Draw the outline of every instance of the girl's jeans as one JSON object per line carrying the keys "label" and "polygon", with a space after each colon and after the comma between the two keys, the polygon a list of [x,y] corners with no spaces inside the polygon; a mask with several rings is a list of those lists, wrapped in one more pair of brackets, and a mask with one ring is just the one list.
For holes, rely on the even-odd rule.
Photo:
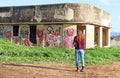
{"label": "girl's jeans", "polygon": [[82,49],[75,49],[75,54],[76,66],[77,68],[79,65],[79,61],[78,56],[80,56],[82,66],[85,66],[84,59],[84,50]]}

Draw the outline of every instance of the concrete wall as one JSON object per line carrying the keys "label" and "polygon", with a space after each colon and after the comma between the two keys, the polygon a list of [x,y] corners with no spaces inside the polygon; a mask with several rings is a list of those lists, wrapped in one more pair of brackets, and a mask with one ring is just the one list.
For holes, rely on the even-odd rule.
{"label": "concrete wall", "polygon": [[23,23],[30,22],[28,23],[33,22],[37,22],[35,23],[42,22],[81,22],[86,23],[97,24],[103,26],[109,27],[110,25],[110,14],[105,11],[100,9],[93,5],[87,4],[68,3],[64,3],[66,4],[57,4],[45,5],[29,6],[25,6],[9,7],[1,7],[0,10],[0,23],[21,23],[21,22]]}

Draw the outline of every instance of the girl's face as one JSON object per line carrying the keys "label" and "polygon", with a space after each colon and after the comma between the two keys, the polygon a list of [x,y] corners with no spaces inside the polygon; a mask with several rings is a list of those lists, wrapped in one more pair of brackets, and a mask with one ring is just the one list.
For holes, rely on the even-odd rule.
{"label": "girl's face", "polygon": [[77,34],[78,36],[82,36],[82,31],[78,31]]}

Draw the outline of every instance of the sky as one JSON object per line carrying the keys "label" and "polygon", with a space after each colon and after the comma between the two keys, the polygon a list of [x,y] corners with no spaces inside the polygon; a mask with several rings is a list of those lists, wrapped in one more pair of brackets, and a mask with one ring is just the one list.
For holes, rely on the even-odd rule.
{"label": "sky", "polygon": [[109,14],[110,12],[111,22],[111,32],[120,32],[120,4],[119,6],[120,0],[0,0],[0,7],[13,6],[18,6],[33,5],[38,5],[49,4],[64,3],[83,3],[92,4],[99,8],[104,10],[108,12]]}

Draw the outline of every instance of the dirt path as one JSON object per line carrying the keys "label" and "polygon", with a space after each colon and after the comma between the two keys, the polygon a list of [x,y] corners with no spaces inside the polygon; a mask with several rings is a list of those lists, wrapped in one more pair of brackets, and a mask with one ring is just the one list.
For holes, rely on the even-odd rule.
{"label": "dirt path", "polygon": [[71,66],[67,64],[62,64],[48,63],[32,64],[4,64],[0,64],[0,78],[120,78],[120,62],[115,62],[113,63],[104,65],[100,65],[88,66],[85,68],[85,72],[75,72],[75,67]]}

